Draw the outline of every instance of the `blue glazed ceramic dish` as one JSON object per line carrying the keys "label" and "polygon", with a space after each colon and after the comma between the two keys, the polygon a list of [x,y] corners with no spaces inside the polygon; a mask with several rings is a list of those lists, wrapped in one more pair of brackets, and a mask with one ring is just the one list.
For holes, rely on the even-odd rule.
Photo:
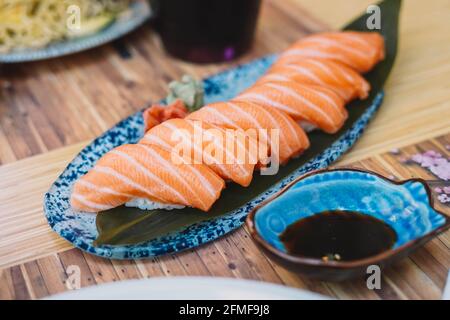
{"label": "blue glazed ceramic dish", "polygon": [[[359,275],[363,275],[369,265],[378,265],[383,267],[406,255],[419,246],[450,227],[450,218],[444,214],[434,209],[430,190],[424,181],[420,179],[413,179],[400,182],[395,182],[372,172],[353,169],[318,170],[299,178],[278,194],[254,209],[247,219],[247,224],[256,242],[273,258],[290,269],[305,273],[313,277],[330,280],[342,280]],[[397,240],[392,249],[372,257],[348,262],[331,261],[325,262],[319,259],[289,255],[278,236],[290,225],[302,219],[323,212],[336,210],[354,211],[365,214],[381,220],[388,224],[397,233]]]}
{"label": "blue glazed ceramic dish", "polygon": [[[381,105],[383,93],[374,96],[369,104],[355,121],[339,134],[330,146],[312,157],[305,164],[242,207],[215,218],[189,226],[185,229],[168,235],[135,245],[110,245],[94,246],[93,244],[98,235],[94,214],[82,213],[74,213],[70,206],[69,200],[72,186],[74,182],[91,168],[101,156],[113,148],[126,143],[136,143],[142,136],[145,129],[141,111],[122,121],[95,140],[80,153],[68,166],[45,195],[44,202],[44,209],[47,220],[52,229],[75,246],[90,253],[108,258],[121,259],[138,259],[156,256],[193,248],[218,238],[242,226],[248,213],[257,205],[283,188],[299,176],[316,169],[325,168],[347,151],[363,133],[365,127]],[[253,84],[269,68],[276,56],[268,56],[223,72],[204,80],[205,94],[205,103],[228,100]]]}
{"label": "blue glazed ceramic dish", "polygon": [[43,48],[35,49],[29,49],[19,50],[3,54],[0,54],[0,63],[13,63],[33,61],[58,57],[75,53],[96,47],[117,39],[141,26],[146,21],[150,18],[151,14],[150,8],[146,1],[137,1],[130,4],[129,10],[122,16],[120,16],[110,25],[96,33],[88,36],[52,43]]}

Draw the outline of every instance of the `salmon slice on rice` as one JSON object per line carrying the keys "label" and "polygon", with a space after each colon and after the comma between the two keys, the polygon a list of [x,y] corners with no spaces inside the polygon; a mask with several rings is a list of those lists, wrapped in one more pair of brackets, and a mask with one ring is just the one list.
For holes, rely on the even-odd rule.
{"label": "salmon slice on rice", "polygon": [[76,210],[88,212],[95,212],[104,211],[127,203],[134,204],[142,203],[143,207],[158,208],[177,208],[188,206],[207,211],[219,197],[222,190],[225,186],[224,180],[206,166],[201,164],[195,164],[189,165],[172,161],[171,153],[158,147],[138,144],[126,144],[118,147],[105,154],[88,173],[79,179],[74,185],[71,197],[71,205]]}

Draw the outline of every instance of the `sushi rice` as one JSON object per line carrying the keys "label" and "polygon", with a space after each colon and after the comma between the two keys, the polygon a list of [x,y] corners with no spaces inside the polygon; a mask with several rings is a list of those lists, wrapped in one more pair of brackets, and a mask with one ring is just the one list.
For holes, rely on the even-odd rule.
{"label": "sushi rice", "polygon": [[302,128],[304,130],[307,132],[311,132],[317,129],[318,127],[310,122],[303,120],[301,120],[297,122]]}
{"label": "sushi rice", "polygon": [[157,202],[152,201],[144,198],[137,198],[131,200],[126,203],[125,202],[125,206],[130,207],[136,207],[142,210],[147,210],[164,209],[166,210],[181,209],[186,207],[182,205],[172,204],[168,204]]}

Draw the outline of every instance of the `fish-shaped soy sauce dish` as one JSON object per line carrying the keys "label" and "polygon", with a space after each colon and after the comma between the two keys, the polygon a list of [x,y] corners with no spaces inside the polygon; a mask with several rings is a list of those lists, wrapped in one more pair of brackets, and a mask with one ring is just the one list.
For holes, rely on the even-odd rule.
{"label": "fish-shaped soy sauce dish", "polygon": [[250,213],[246,222],[256,243],[273,259],[288,269],[319,279],[339,281],[367,274],[368,267],[375,265],[382,268],[406,256],[422,245],[450,227],[450,217],[434,209],[431,192],[425,181],[420,179],[412,179],[398,182],[390,180],[376,173],[357,169],[332,169],[315,171],[300,177],[272,198],[261,204]]}

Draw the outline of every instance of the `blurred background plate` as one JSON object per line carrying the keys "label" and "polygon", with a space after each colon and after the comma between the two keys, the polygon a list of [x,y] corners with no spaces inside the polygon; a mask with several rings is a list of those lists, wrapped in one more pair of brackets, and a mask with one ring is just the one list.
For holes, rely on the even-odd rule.
{"label": "blurred background plate", "polygon": [[117,300],[121,299],[130,300],[165,300],[169,299],[178,300],[323,300],[328,298],[311,292],[263,282],[225,278],[201,277],[175,277],[171,278],[157,278],[142,280],[130,280],[105,284],[71,291],[53,296],[48,299],[55,300],[77,300],[81,299],[86,300]]}
{"label": "blurred background plate", "polygon": [[14,63],[41,60],[62,56],[75,53],[96,47],[102,45],[119,38],[124,35],[136,29],[149,19],[151,15],[151,9],[147,1],[134,1],[129,5],[129,9],[122,13],[107,27],[91,35],[69,40],[55,42],[42,48],[34,49],[28,49],[13,51],[6,54],[0,54],[0,63]]}

